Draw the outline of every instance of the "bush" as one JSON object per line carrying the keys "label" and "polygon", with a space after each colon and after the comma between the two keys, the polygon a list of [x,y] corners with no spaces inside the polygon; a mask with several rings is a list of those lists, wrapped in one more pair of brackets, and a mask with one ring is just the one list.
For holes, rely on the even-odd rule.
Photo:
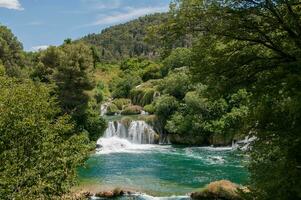
{"label": "bush", "polygon": [[153,64],[151,64],[144,69],[142,73],[142,79],[143,81],[147,81],[151,79],[157,79],[162,78],[161,70],[162,66],[159,64],[151,63]]}
{"label": "bush", "polygon": [[175,98],[171,96],[167,95],[165,95],[158,98],[155,103],[156,103],[156,108],[155,113],[158,117],[164,121],[166,121],[177,109],[179,105],[179,104]]}
{"label": "bush", "polygon": [[88,131],[90,140],[95,141],[100,137],[102,136],[107,126],[106,120],[99,115],[98,107],[96,103],[92,101],[90,101],[88,105],[88,108],[86,112],[86,118],[84,126],[84,129]]}
{"label": "bush", "polygon": [[112,97],[115,98],[128,98],[131,90],[142,82],[141,78],[137,75],[129,74],[127,74],[122,77],[113,81],[110,86],[110,90],[112,91]]}
{"label": "bush", "polygon": [[149,104],[145,106],[144,107],[144,111],[148,112],[150,114],[154,114],[155,113],[155,109],[156,109],[154,105],[153,104]]}
{"label": "bush", "polygon": [[133,115],[140,114],[142,109],[142,107],[138,106],[131,105],[133,106],[129,106],[124,109],[121,113],[123,115]]}
{"label": "bush", "polygon": [[163,64],[164,66],[162,69],[162,75],[165,76],[167,75],[170,70],[186,66],[187,67],[189,67],[191,64],[192,57],[192,53],[190,49],[186,48],[175,48],[168,57],[163,60]]}
{"label": "bush", "polygon": [[180,100],[184,98],[185,94],[192,88],[191,80],[186,69],[181,69],[181,70],[171,73],[161,81],[158,88],[162,93],[171,95],[175,97]]}
{"label": "bush", "polygon": [[98,104],[102,102],[104,99],[104,95],[102,91],[96,91],[96,94],[94,96],[95,99]]}
{"label": "bush", "polygon": [[140,88],[136,88],[132,90],[131,89],[130,96],[131,99],[134,105],[135,104],[142,106],[152,103],[153,99],[154,99],[155,89],[151,88],[147,88],[139,87]]}
{"label": "bush", "polygon": [[118,113],[119,110],[118,109],[116,105],[112,103],[108,105],[107,109],[107,113],[105,114],[109,115],[113,115],[117,113]]}
{"label": "bush", "polygon": [[115,104],[119,110],[123,110],[124,107],[129,105],[131,104],[131,100],[129,99],[122,98],[118,98],[113,100],[113,104]]}

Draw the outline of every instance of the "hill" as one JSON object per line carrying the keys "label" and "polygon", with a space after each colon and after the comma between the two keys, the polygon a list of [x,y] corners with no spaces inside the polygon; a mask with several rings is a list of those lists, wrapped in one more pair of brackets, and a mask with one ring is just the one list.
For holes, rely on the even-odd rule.
{"label": "hill", "polygon": [[90,34],[80,39],[80,40],[85,42],[95,47],[102,60],[107,61],[118,60],[129,57],[136,56],[141,56],[149,58],[153,58],[158,56],[158,48],[159,48],[157,44],[148,44],[145,40],[146,33],[148,28],[153,25],[157,25],[163,22],[168,18],[167,13],[158,13],[156,14],[148,15],[131,21],[123,24],[113,26],[105,29],[100,32],[102,33],[94,34],[96,33]]}

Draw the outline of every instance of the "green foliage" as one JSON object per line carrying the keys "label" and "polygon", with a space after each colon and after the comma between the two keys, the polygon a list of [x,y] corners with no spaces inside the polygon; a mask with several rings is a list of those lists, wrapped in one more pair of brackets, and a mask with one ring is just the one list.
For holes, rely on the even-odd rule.
{"label": "green foliage", "polygon": [[104,99],[104,94],[105,86],[103,82],[101,81],[99,81],[96,86],[95,90],[95,94],[94,97],[96,101],[98,104],[102,102]]}
{"label": "green foliage", "polygon": [[55,99],[49,95],[51,91],[46,85],[32,82],[27,80],[21,81],[4,77],[0,77],[0,163],[0,199],[51,199],[58,197],[67,192],[75,180],[77,166],[83,163],[84,159],[88,156],[91,146],[88,136],[86,134],[77,132],[68,115],[59,116],[60,110]]}
{"label": "green foliage", "polygon": [[148,27],[159,24],[166,18],[166,14],[155,14],[151,15],[148,15],[124,24],[113,26],[109,28],[104,29],[100,34],[90,34],[80,39],[90,45],[95,46],[100,56],[100,60],[103,62],[110,62],[136,56],[141,56],[149,58],[154,58],[158,57],[158,45],[154,45],[145,41],[145,38]]}
{"label": "green foliage", "polygon": [[0,65],[0,76],[4,76],[5,74],[5,67],[2,65]]}
{"label": "green foliage", "polygon": [[107,109],[107,113],[105,114],[109,115],[113,115],[117,113],[118,113],[119,110],[118,109],[116,105],[112,103],[108,105]]}
{"label": "green foliage", "polygon": [[121,98],[117,98],[119,99],[114,99],[113,102],[113,104],[115,104],[119,110],[123,110],[124,107],[127,106],[131,104],[131,100],[129,99]]}
{"label": "green foliage", "polygon": [[129,98],[130,92],[134,87],[138,85],[142,82],[141,78],[137,75],[131,74],[125,74],[120,78],[114,79],[110,86],[110,88],[112,92],[112,97],[115,98]]}
{"label": "green foliage", "polygon": [[192,86],[191,83],[191,79],[189,75],[188,74],[187,70],[183,69],[181,69],[171,73],[161,81],[158,88],[162,93],[171,95],[175,97],[180,100],[184,98],[185,94],[190,90]]}
{"label": "green foliage", "polygon": [[90,101],[87,109],[85,112],[85,117],[86,117],[84,125],[84,129],[88,132],[90,140],[94,141],[98,141],[96,140],[101,137],[105,130],[107,126],[107,123],[105,119],[100,116],[99,112],[99,108],[98,104],[95,103],[97,102]]}
{"label": "green foliage", "polygon": [[17,76],[17,77],[21,76],[21,67],[24,67],[24,59],[23,46],[8,28],[4,26],[0,25],[0,66],[1,64],[5,67],[7,76]]}
{"label": "green foliage", "polygon": [[148,112],[150,114],[154,114],[155,112],[155,106],[152,104],[147,104],[149,105],[145,105],[143,109],[144,109],[144,111]]}
{"label": "green foliage", "polygon": [[[207,144],[211,143],[225,145],[231,144],[232,140],[236,134],[239,134],[239,128],[245,127],[244,120],[249,114],[248,99],[250,98],[250,94],[244,90],[240,90],[228,99],[221,98],[219,99],[211,99],[206,96],[208,88],[200,85],[196,91],[188,92],[185,97],[183,103],[176,113],[171,116],[170,120],[167,121],[166,129],[171,133],[194,135],[202,135]],[[217,140],[217,138],[221,138],[226,139],[223,141]]]}
{"label": "green foliage", "polygon": [[132,89],[130,93],[130,97],[133,103],[139,105],[143,106],[151,103],[154,99],[155,89],[151,88],[147,88],[140,87],[133,89]]}
{"label": "green foliage", "polygon": [[[49,47],[47,50],[40,52],[37,64],[34,71],[31,76],[35,80],[40,80],[40,81],[53,84],[55,88],[55,92],[58,97],[59,103],[61,107],[62,113],[66,113],[72,116],[72,119],[75,120],[77,127],[81,130],[87,127],[91,127],[92,125],[88,115],[92,113],[88,109],[89,97],[86,92],[88,90],[92,90],[94,86],[93,69],[93,58],[91,50],[88,46],[82,43],[65,43],[60,47]],[[95,96],[98,103],[103,100],[102,85],[98,83]],[[104,130],[99,125],[95,124],[95,127],[100,127],[99,131]],[[95,123],[98,120],[94,120]]]}
{"label": "green foliage", "polygon": [[156,107],[155,114],[164,122],[178,109],[179,105],[179,104],[175,98],[171,96],[167,95],[163,95],[158,98],[155,103]]}
{"label": "green foliage", "polygon": [[[210,86],[209,98],[218,99],[220,95],[224,98],[233,97],[228,103],[227,113],[218,120],[211,121],[207,128],[212,131],[225,130],[241,131],[245,126],[236,126],[240,121],[244,121],[251,132],[257,138],[252,149],[250,166],[251,178],[250,187],[252,191],[250,199],[260,199],[264,200],[275,199],[287,200],[301,198],[301,189],[300,169],[301,163],[299,150],[300,144],[301,121],[300,114],[300,82],[301,72],[300,67],[301,49],[300,8],[299,1],[240,1],[232,0],[227,2],[217,1],[187,0],[178,0],[171,7],[170,19],[163,29],[166,34],[165,38],[171,35],[184,35],[188,32],[193,34],[197,42],[193,47],[192,64],[190,68],[195,80]],[[248,105],[237,106],[235,102],[237,98],[232,95],[240,89],[245,89],[252,92]],[[243,96],[241,92],[238,96]]]}
{"label": "green foliage", "polygon": [[168,73],[168,72],[174,69],[183,67],[187,67],[191,66],[192,57],[192,53],[190,49],[186,48],[176,48],[174,49],[173,49],[169,56],[164,59],[163,62],[164,67],[162,69],[162,73],[165,77]]}
{"label": "green foliage", "polygon": [[140,114],[142,109],[140,106],[132,105],[131,105],[127,107],[120,113],[123,115],[133,115]]}
{"label": "green foliage", "polygon": [[142,79],[143,81],[147,81],[153,79],[157,79],[162,78],[162,76],[161,71],[162,67],[160,64],[152,63],[151,63],[143,70],[142,75]]}

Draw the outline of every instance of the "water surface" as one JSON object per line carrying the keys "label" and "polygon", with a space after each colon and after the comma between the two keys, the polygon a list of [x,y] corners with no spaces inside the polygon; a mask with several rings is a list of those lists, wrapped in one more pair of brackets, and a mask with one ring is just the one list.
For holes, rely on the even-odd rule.
{"label": "water surface", "polygon": [[[248,173],[244,166],[246,160],[241,153],[230,148],[194,147],[185,147],[165,145],[150,145],[132,144],[125,140],[116,138],[110,138],[113,147],[108,146],[100,151],[92,155],[86,163],[86,166],[79,169],[79,176],[81,184],[93,184],[108,188],[113,188],[120,187],[142,192],[154,196],[160,196],[183,195],[189,193],[198,189],[213,181],[224,179],[240,184],[246,184]],[[116,141],[119,145],[116,150]]]}

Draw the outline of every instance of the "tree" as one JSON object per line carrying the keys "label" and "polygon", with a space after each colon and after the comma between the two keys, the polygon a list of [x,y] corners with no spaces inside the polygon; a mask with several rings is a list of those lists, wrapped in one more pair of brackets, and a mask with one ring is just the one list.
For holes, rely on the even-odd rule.
{"label": "tree", "polygon": [[91,148],[91,144],[86,133],[77,132],[73,123],[68,115],[60,116],[60,109],[55,98],[50,95],[51,89],[45,85],[40,83],[34,83],[28,80],[20,80],[4,77],[0,77],[0,163],[0,199],[53,199],[67,192],[75,180],[77,167],[81,164],[88,155]]}
{"label": "tree", "polygon": [[172,5],[171,18],[166,27],[174,36],[192,33],[198,41],[193,48],[193,58],[191,70],[196,81],[200,81],[210,86],[212,97],[231,95],[241,88],[245,88],[253,93],[250,104],[252,108],[248,119],[253,135],[257,137],[251,155],[251,162],[250,166],[252,197],[258,199],[301,199],[300,167],[301,163],[299,147],[301,146],[300,140],[301,134],[300,99],[301,55],[300,2],[296,0],[283,1],[279,0],[273,1],[268,0],[252,1],[247,0],[239,1],[234,0],[228,1],[176,0]]}
{"label": "tree", "polygon": [[91,51],[89,47],[81,43],[75,44],[67,44],[62,46],[60,50],[62,54],[58,63],[59,63],[54,72],[52,76],[52,80],[56,86],[56,92],[63,112],[70,114],[75,121],[79,124],[84,124],[85,120],[85,110],[87,109],[88,103],[89,98],[85,92],[85,90],[89,90],[93,89],[94,85],[93,77],[92,73],[93,67],[93,59]]}
{"label": "tree", "polygon": [[0,25],[0,64],[4,65],[6,69],[6,74],[10,76],[20,76],[21,74],[21,67],[24,67],[24,58],[23,49],[22,45],[9,29],[7,27]]}
{"label": "tree", "polygon": [[169,73],[168,72],[174,69],[183,67],[187,67],[191,66],[191,59],[192,53],[190,49],[186,48],[175,48],[177,49],[173,49],[169,56],[164,59],[163,62],[164,67],[163,67],[162,71],[162,75],[165,76]]}

